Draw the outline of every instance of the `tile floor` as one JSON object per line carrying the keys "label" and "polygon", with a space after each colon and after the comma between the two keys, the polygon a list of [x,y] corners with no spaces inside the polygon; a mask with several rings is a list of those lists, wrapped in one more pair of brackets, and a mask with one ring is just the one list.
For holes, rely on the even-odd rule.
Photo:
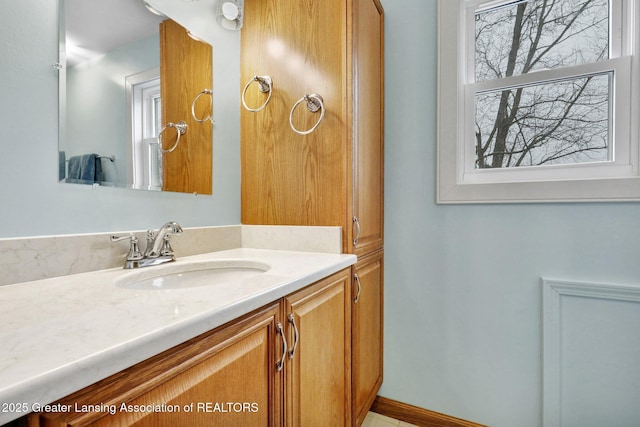
{"label": "tile floor", "polygon": [[414,425],[384,416],[373,412],[369,412],[364,421],[361,427],[415,427]]}

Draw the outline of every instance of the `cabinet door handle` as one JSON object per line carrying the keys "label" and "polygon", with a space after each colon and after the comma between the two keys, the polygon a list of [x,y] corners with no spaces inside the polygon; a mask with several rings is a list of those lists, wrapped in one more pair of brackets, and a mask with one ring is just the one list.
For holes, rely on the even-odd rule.
{"label": "cabinet door handle", "polygon": [[277,371],[281,371],[283,369],[285,360],[288,352],[288,346],[283,328],[282,324],[280,322],[276,322],[276,329],[278,333],[282,336],[282,355],[281,359],[277,362],[276,367]]}
{"label": "cabinet door handle", "polygon": [[356,272],[353,276],[355,281],[356,282],[358,286],[356,295],[354,299],[354,303],[358,303],[361,292],[362,289],[361,284],[359,277],[357,273]]}
{"label": "cabinet door handle", "polygon": [[358,244],[359,238],[361,233],[361,229],[359,221],[357,217],[358,216],[353,216],[352,221],[353,223],[356,227],[356,235],[353,240],[353,244],[354,246]]}
{"label": "cabinet door handle", "polygon": [[289,359],[293,359],[299,340],[299,332],[297,326],[295,322],[295,317],[293,313],[289,313],[288,318],[289,322],[292,324],[294,331],[294,343],[292,348],[289,352]]}

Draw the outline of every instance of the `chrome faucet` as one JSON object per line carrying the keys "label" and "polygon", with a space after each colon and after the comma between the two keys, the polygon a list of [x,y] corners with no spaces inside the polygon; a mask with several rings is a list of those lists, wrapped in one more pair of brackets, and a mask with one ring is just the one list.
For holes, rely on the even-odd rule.
{"label": "chrome faucet", "polygon": [[147,246],[143,255],[139,249],[138,239],[132,232],[125,235],[112,235],[110,240],[114,242],[129,238],[131,242],[130,250],[127,255],[124,267],[126,269],[131,269],[145,267],[175,261],[175,256],[170,245],[170,235],[181,234],[183,231],[182,227],[176,221],[170,221],[165,224],[158,230],[147,230]]}

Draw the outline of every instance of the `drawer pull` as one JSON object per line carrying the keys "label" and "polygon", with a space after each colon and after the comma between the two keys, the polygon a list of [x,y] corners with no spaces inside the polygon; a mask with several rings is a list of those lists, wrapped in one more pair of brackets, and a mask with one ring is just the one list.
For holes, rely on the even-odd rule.
{"label": "drawer pull", "polygon": [[277,362],[276,367],[277,371],[281,371],[283,369],[285,360],[288,353],[288,346],[282,325],[280,322],[276,322],[276,329],[278,333],[282,336],[282,346],[283,346],[281,359]]}
{"label": "drawer pull", "polygon": [[294,343],[292,348],[289,352],[289,359],[293,359],[299,340],[299,332],[297,326],[295,322],[295,317],[293,313],[290,313],[288,317],[289,322],[292,324],[294,331]]}
{"label": "drawer pull", "polygon": [[359,221],[357,217],[358,216],[353,216],[352,221],[356,228],[356,235],[353,240],[353,244],[355,247],[358,243],[361,233],[361,229]]}
{"label": "drawer pull", "polygon": [[358,286],[356,295],[354,299],[354,303],[358,303],[362,289],[360,280],[358,275],[357,273],[353,275],[354,279]]}

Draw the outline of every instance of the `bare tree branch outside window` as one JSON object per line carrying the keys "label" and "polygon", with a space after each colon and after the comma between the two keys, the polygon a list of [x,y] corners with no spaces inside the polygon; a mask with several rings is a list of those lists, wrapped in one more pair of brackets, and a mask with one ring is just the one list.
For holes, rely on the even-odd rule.
{"label": "bare tree branch outside window", "polygon": [[[501,168],[610,161],[612,149],[609,142],[611,72],[555,81],[550,81],[519,87],[513,87],[476,94],[476,168]],[[480,12],[476,16],[476,50],[475,73],[476,81],[492,80],[544,70],[595,62],[609,58],[609,6],[607,0],[529,0],[514,3]]]}

